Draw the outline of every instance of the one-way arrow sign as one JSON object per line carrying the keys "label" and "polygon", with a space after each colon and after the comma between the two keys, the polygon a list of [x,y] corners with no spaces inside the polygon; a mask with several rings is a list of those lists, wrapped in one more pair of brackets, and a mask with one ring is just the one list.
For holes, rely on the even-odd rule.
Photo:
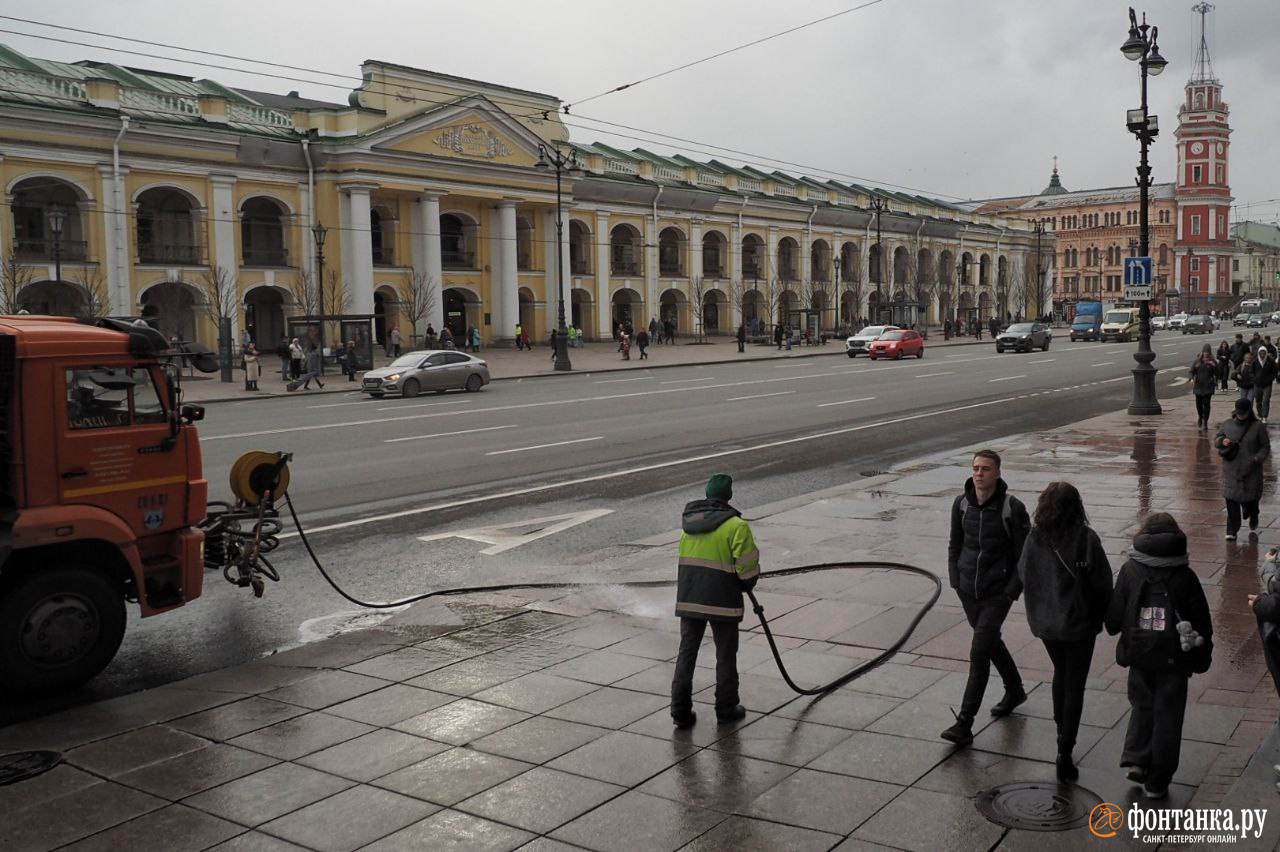
{"label": "one-way arrow sign", "polygon": [[423,536],[419,537],[419,541],[428,542],[452,538],[459,538],[492,545],[479,553],[486,555],[495,555],[611,513],[612,509],[595,509],[585,511],[544,517],[509,523]]}

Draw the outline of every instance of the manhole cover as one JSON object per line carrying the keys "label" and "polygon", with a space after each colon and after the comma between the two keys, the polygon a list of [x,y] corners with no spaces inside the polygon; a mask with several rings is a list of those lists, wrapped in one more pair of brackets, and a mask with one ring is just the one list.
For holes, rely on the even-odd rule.
{"label": "manhole cover", "polygon": [[976,807],[987,820],[1009,828],[1036,831],[1063,831],[1085,826],[1090,813],[1103,800],[1091,791],[1077,786],[1043,782],[1013,782],[978,793]]}
{"label": "manhole cover", "polygon": [[0,755],[0,786],[20,782],[39,775],[51,769],[61,761],[60,753],[53,751],[26,751]]}

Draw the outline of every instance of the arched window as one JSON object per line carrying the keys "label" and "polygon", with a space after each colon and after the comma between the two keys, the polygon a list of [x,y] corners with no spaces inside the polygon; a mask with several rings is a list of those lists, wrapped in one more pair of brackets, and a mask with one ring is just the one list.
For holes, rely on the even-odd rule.
{"label": "arched window", "polygon": [[725,254],[726,238],[717,231],[710,231],[703,235],[702,246],[702,256],[703,276],[710,278],[720,278],[726,276],[725,263]]}
{"label": "arched window", "polygon": [[763,241],[758,235],[748,234],[742,239],[741,254],[741,261],[742,267],[741,274],[744,280],[748,278],[758,279],[764,271],[762,260],[763,248]]}
{"label": "arched window", "polygon": [[474,241],[476,226],[469,221],[464,221],[459,215],[445,214],[440,217],[441,260],[444,269],[475,269],[476,265]]}
{"label": "arched window", "polygon": [[137,226],[138,260],[143,263],[198,265],[202,263],[203,252],[196,231],[193,205],[188,196],[174,189],[153,188],[138,195]]}
{"label": "arched window", "polygon": [[638,256],[639,234],[633,227],[626,225],[617,225],[610,231],[611,255],[611,274],[631,276],[640,274],[640,266]]}
{"label": "arched window", "polygon": [[586,226],[578,221],[574,220],[569,222],[569,240],[570,270],[571,274],[589,274],[592,255],[591,235]]}
{"label": "arched window", "polygon": [[11,206],[13,221],[14,251],[17,258],[24,260],[53,260],[54,241],[48,215],[56,209],[64,214],[61,234],[56,241],[63,260],[82,261],[86,258],[86,244],[79,206],[81,195],[72,184],[50,178],[30,178],[17,183],[13,189]]}
{"label": "arched window", "polygon": [[668,227],[663,229],[659,235],[659,272],[660,276],[680,277],[685,275],[684,262],[684,247],[685,241],[683,233],[675,228]]}
{"label": "arched window", "polygon": [[284,267],[288,265],[288,259],[284,233],[284,212],[276,201],[264,197],[255,197],[245,201],[241,210],[241,237],[243,264],[249,266]]}

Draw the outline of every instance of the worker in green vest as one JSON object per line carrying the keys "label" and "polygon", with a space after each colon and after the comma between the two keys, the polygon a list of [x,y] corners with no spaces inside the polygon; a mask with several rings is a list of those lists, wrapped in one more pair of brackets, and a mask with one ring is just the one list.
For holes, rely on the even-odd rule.
{"label": "worker in green vest", "polygon": [[759,576],[759,554],[749,525],[729,503],[732,496],[732,478],[726,474],[714,474],[707,482],[704,499],[687,503],[683,513],[675,613],[681,620],[681,639],[672,685],[671,715],[676,728],[687,728],[697,721],[692,706],[692,682],[699,647],[710,621],[716,652],[715,710],[719,722],[726,723],[745,718],[746,712],[739,702],[739,682],[736,660],[739,641],[738,627],[744,616],[743,591],[753,588]]}

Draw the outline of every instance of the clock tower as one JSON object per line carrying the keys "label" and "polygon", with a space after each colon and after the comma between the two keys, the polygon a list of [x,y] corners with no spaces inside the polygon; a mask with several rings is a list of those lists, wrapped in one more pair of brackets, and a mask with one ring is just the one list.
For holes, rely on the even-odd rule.
{"label": "clock tower", "polygon": [[1206,17],[1214,7],[1206,2],[1200,2],[1191,9],[1200,15],[1200,38],[1191,76],[1186,85],[1175,136],[1177,147],[1177,175],[1175,190],[1177,220],[1176,247],[1181,291],[1195,309],[1226,309],[1235,307],[1236,295],[1232,292],[1230,262],[1233,253],[1229,232],[1232,197],[1229,185],[1229,142],[1228,106],[1222,99],[1222,85],[1214,75],[1206,37]]}

